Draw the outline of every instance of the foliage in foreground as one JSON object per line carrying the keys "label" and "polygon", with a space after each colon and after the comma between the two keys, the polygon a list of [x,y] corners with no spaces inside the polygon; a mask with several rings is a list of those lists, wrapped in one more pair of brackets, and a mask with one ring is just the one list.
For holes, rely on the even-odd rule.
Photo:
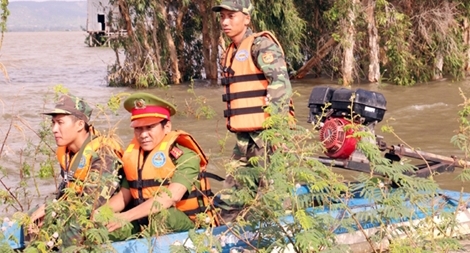
{"label": "foliage in foreground", "polygon": [[[259,165],[254,168],[241,169],[230,171],[241,182],[248,186],[232,193],[239,199],[247,204],[232,231],[238,231],[240,238],[245,231],[243,227],[247,226],[258,229],[258,234],[251,244],[253,250],[263,248],[262,252],[270,252],[275,249],[285,248],[290,242],[295,252],[314,252],[324,250],[331,252],[343,252],[348,248],[336,239],[335,232],[341,229],[352,231],[356,228],[365,233],[360,227],[363,222],[378,224],[380,230],[372,236],[367,236],[368,244],[373,247],[384,240],[390,240],[394,245],[401,237],[398,233],[410,235],[419,234],[411,241],[402,241],[393,247],[405,247],[408,243],[425,248],[431,245],[431,251],[440,249],[437,243],[441,240],[429,236],[429,231],[440,231],[443,235],[445,230],[431,219],[421,221],[414,226],[392,229],[388,227],[396,220],[407,221],[414,217],[417,211],[433,213],[444,212],[439,207],[428,208],[421,203],[435,199],[438,186],[433,180],[412,177],[403,173],[413,171],[413,166],[409,164],[393,164],[383,156],[374,143],[361,142],[360,148],[371,162],[372,171],[384,174],[381,178],[372,174],[361,174],[353,184],[345,183],[341,175],[333,173],[331,169],[312,158],[323,150],[320,143],[316,139],[316,131],[298,127],[290,131],[288,122],[279,118],[272,118],[270,124],[273,128],[265,132],[263,139],[279,147],[269,158],[270,162],[266,164],[267,157],[262,157],[255,161]],[[375,202],[371,209],[357,214],[347,206],[348,200],[353,196],[360,196]],[[299,188],[300,184],[307,184],[311,193],[305,196],[295,195],[293,189]],[[294,222],[286,225],[283,220],[286,213],[292,214]],[[451,213],[442,215],[450,221],[456,218]],[[365,139],[369,133],[361,133],[354,137]],[[392,188],[393,182],[398,183],[400,188]],[[255,176],[247,170],[256,170]],[[426,240],[432,240],[436,244],[429,244]],[[456,223],[448,222],[449,227]],[[344,213],[331,216],[336,212]],[[313,205],[313,209],[304,209]],[[261,180],[256,182],[253,177]],[[253,189],[258,190],[254,194]]]}
{"label": "foliage in foreground", "polygon": [[[340,229],[347,231],[357,230],[366,235],[361,225],[367,222],[378,224],[378,229],[374,234],[366,236],[367,244],[377,252],[384,252],[385,248],[380,248],[380,243],[386,241],[390,243],[389,252],[446,252],[460,247],[458,240],[456,214],[453,209],[444,209],[445,196],[436,194],[440,189],[432,177],[427,179],[418,178],[405,174],[414,170],[414,166],[410,162],[392,163],[383,157],[382,153],[375,144],[367,141],[360,141],[359,148],[367,157],[371,163],[371,170],[383,175],[362,174],[352,183],[345,182],[342,176],[333,172],[330,168],[313,158],[323,152],[323,146],[317,139],[317,125],[308,130],[297,125],[293,130],[288,120],[280,116],[275,116],[265,123],[271,128],[263,133],[263,139],[277,147],[271,156],[254,158],[255,167],[235,170],[227,166],[227,171],[235,176],[245,186],[232,194],[247,204],[235,223],[229,224],[229,230],[241,239],[243,235],[251,235],[250,250],[261,252],[269,252],[289,247],[295,252],[346,252],[347,246],[341,244],[334,232]],[[109,244],[108,233],[101,223],[114,219],[112,213],[105,209],[96,217],[95,222],[89,220],[93,208],[83,205],[83,199],[74,197],[74,193],[70,192],[68,202],[52,201],[48,206],[46,219],[55,220],[39,230],[38,237],[29,244],[25,252],[46,252],[55,247],[63,248],[63,252],[113,252]],[[198,233],[192,229],[189,234],[196,248],[188,249],[181,245],[174,245],[173,252],[199,252],[218,251],[223,244],[206,233]],[[469,149],[468,114],[470,106],[466,98],[462,93],[464,100],[463,108],[459,113],[461,125],[460,132],[451,140],[467,154]],[[356,214],[347,205],[352,196],[361,196],[376,203],[371,208]],[[7,188],[5,200],[14,201],[4,207],[13,208],[19,211],[12,217],[26,225],[30,223],[24,214],[29,209],[19,208],[21,201],[16,203]],[[428,218],[417,221],[410,226],[391,227],[393,221],[408,221],[416,215],[417,211],[440,215],[440,220]],[[80,238],[76,244],[64,247],[62,238],[71,226],[79,230]],[[311,194],[298,195],[293,192],[302,185],[308,185]],[[357,132],[351,137],[363,140],[373,137],[370,132]],[[35,166],[25,182],[30,183],[38,174]],[[293,223],[286,224],[282,218],[287,214],[292,214]],[[466,167],[460,175],[460,180],[467,181],[469,177]],[[257,228],[257,233],[247,232],[246,228]],[[33,154],[40,161],[44,154]],[[0,249],[8,250],[8,245],[1,244]],[[392,127],[385,127],[384,131],[393,131]],[[351,124],[352,128],[360,129],[358,125]],[[114,101],[119,105],[119,99],[110,99]],[[212,228],[205,228],[205,232],[210,232]]]}

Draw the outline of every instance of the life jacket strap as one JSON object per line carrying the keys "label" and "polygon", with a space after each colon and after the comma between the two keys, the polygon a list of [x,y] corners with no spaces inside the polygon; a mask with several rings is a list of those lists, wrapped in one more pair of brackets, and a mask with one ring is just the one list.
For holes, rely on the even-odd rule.
{"label": "life jacket strap", "polygon": [[233,76],[225,77],[221,78],[221,84],[225,86],[229,85],[233,83],[246,82],[252,81],[267,80],[263,72],[258,74],[250,74],[237,76]]}
{"label": "life jacket strap", "polygon": [[204,171],[205,172],[200,172],[198,176],[198,180],[200,180],[204,178],[210,178],[214,179],[218,181],[223,181],[226,179],[224,178],[223,178],[215,174],[210,172]]}
{"label": "life jacket strap", "polygon": [[235,74],[234,70],[230,67],[224,67],[222,70],[222,72],[231,76]]}
{"label": "life jacket strap", "polygon": [[139,189],[150,187],[163,186],[169,185],[171,181],[167,180],[162,181],[158,180],[151,179],[147,179],[145,180],[136,180],[128,181],[129,185],[130,188]]}
{"label": "life jacket strap", "polygon": [[214,196],[214,193],[209,189],[207,190],[195,190],[190,193],[188,191],[183,195],[182,200],[186,199],[195,198],[200,198],[205,196],[210,197]]}
{"label": "life jacket strap", "polygon": [[222,95],[222,98],[223,102],[228,102],[236,99],[240,99],[256,97],[263,97],[267,96],[267,90],[249,90],[251,91],[246,91],[234,93],[229,93]]}
{"label": "life jacket strap", "polygon": [[263,108],[259,106],[254,106],[256,107],[251,107],[235,109],[228,109],[224,110],[224,117],[226,117],[226,118],[238,115],[249,114],[260,113],[264,113],[264,109]]}
{"label": "life jacket strap", "polygon": [[[187,191],[181,200],[195,198],[198,203],[204,203],[204,198],[210,198],[214,196],[214,194],[210,188],[199,190],[194,190],[190,192]],[[159,186],[169,185],[169,180],[161,181],[150,179],[152,180],[136,180],[127,182],[131,188],[142,189],[140,188]],[[209,212],[214,216],[216,214],[213,214],[214,208],[210,206],[200,205],[193,209],[183,211],[188,216],[194,216],[200,213]],[[204,180],[208,178],[214,179],[218,181],[224,181],[225,179],[215,174],[208,172],[204,171],[199,173],[198,180]],[[131,203],[133,207],[137,206],[141,204],[148,199],[132,199]],[[149,221],[148,216],[138,220],[140,225],[148,225]]]}

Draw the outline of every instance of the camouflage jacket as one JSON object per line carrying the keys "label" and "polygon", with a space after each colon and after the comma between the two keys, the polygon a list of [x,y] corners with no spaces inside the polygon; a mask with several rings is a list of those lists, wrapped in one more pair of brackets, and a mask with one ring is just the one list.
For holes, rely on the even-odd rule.
{"label": "camouflage jacket", "polygon": [[[263,72],[269,83],[267,89],[267,99],[269,103],[275,103],[273,104],[283,103],[283,105],[288,105],[288,102],[292,95],[292,89],[284,55],[281,47],[269,38],[261,36],[254,40],[251,53],[255,65]],[[237,143],[235,148],[237,153],[247,154],[246,148],[251,138],[258,148],[262,148],[264,145],[259,135],[262,131],[254,131],[256,132],[244,133],[236,133]],[[266,54],[272,54],[274,60],[270,61],[267,64],[264,59]],[[252,30],[248,28],[243,38],[244,39],[253,34]],[[283,112],[287,113],[288,109],[288,106],[283,106]]]}
{"label": "camouflage jacket", "polygon": [[[270,103],[278,103],[282,102],[286,103],[292,96],[292,89],[284,55],[281,47],[277,45],[274,41],[264,36],[260,36],[255,39],[253,43],[251,55],[257,67],[263,72],[269,83],[267,90],[267,98]],[[272,54],[274,60],[267,63],[265,61],[265,54]],[[244,37],[245,38],[253,34],[253,32],[248,28]]]}

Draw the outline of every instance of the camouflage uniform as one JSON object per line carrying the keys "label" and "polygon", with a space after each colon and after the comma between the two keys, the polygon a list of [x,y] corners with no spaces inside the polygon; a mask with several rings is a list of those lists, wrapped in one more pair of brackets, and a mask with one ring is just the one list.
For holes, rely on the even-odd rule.
{"label": "camouflage uniform", "polygon": [[[105,203],[107,199],[118,189],[118,177],[117,172],[121,172],[120,169],[122,167],[120,157],[121,150],[120,145],[111,138],[106,141],[113,141],[114,145],[105,142],[98,144],[101,146],[91,156],[91,160],[86,170],[89,171],[83,186],[83,191],[80,195],[93,195],[97,192],[107,193],[105,197],[100,195],[97,200],[93,199],[85,199],[86,205],[91,207],[96,204],[100,206]],[[84,170],[81,159],[90,154],[84,154],[85,149],[90,142],[102,134],[95,131],[94,127],[89,123],[92,112],[92,108],[83,100],[73,95],[62,95],[53,110],[43,114],[52,116],[57,115],[72,115],[79,119],[84,121],[88,128],[88,136],[77,153],[73,153],[67,151],[72,157],[64,157],[59,159],[73,160],[75,157],[75,163],[68,165],[61,165],[61,170],[60,172],[63,179],[58,193],[57,200],[64,194],[64,189],[67,188],[67,184],[70,180],[74,180],[76,170],[80,168]]]}
{"label": "camouflage uniform", "polygon": [[[263,72],[269,83],[267,90],[267,102],[278,105],[288,105],[288,102],[292,94],[292,89],[282,49],[272,40],[261,35],[254,40],[251,54],[257,67]],[[247,165],[250,158],[263,155],[265,150],[270,150],[272,147],[265,147],[264,143],[260,136],[261,131],[256,131],[252,132],[241,132],[235,133],[237,140],[233,152],[233,159],[239,161],[241,166]],[[264,58],[265,54],[270,54],[273,56],[274,60],[266,64]],[[254,33],[248,28],[243,38],[246,38]],[[282,112],[287,114],[289,109],[288,106],[284,106]]]}
{"label": "camouflage uniform", "polygon": [[[268,105],[275,105],[270,109],[281,109],[277,111],[272,111],[269,113],[282,113],[287,116],[289,112],[289,104],[292,94],[292,90],[284,55],[282,48],[274,41],[270,38],[263,35],[255,38],[251,47],[251,56],[254,64],[264,75],[268,82],[267,89],[267,93],[265,98]],[[271,152],[272,148],[269,144],[262,140],[261,136],[262,130],[248,132],[235,132],[236,138],[236,142],[233,152],[232,161],[229,165],[231,170],[250,177],[255,184],[259,184],[260,172],[250,163],[250,159],[254,157],[263,157],[266,151]],[[241,12],[246,15],[250,15],[253,7],[249,0],[224,0],[221,4],[213,7],[212,11],[219,12],[223,9],[237,12]],[[219,205],[222,209],[222,217],[224,222],[232,220],[237,214],[240,209],[231,210],[242,203],[232,197],[232,192],[226,192],[219,197],[223,201]],[[224,189],[236,189],[241,186],[229,172],[224,183]],[[225,55],[230,52],[226,52],[223,57],[225,65],[228,59],[233,59],[238,51],[236,47],[232,55]],[[251,29],[247,28],[243,37],[239,43],[254,34]],[[258,160],[260,166],[263,166],[262,159]],[[247,186],[251,188],[257,186]]]}
{"label": "camouflage uniform", "polygon": [[[116,150],[114,146],[103,143],[100,146],[93,154],[85,154],[85,149],[92,140],[101,134],[96,133],[92,125],[89,123],[92,112],[92,108],[83,100],[73,95],[62,95],[59,99],[54,109],[43,114],[52,116],[57,115],[72,115],[85,122],[88,134],[79,151],[73,154],[69,151],[70,157],[63,159],[70,160],[75,159],[73,163],[61,169],[61,176],[64,178],[59,187],[57,198],[59,201],[63,201],[67,204],[74,205],[79,203],[87,208],[86,212],[89,216],[93,210],[105,203],[107,199],[117,191],[119,187],[119,182],[118,173],[122,173],[120,156],[121,150]],[[47,218],[49,222],[56,223],[58,219],[66,217],[66,221],[60,226],[63,230],[59,233],[62,244],[61,248],[65,248],[82,243],[83,238],[82,227],[79,223],[79,220],[84,213],[78,213],[72,209],[63,210],[57,217]],[[88,173],[85,180],[78,184],[83,184],[82,192],[76,195],[70,195],[66,197],[62,197],[65,193],[68,182],[75,181],[75,172],[79,168],[87,155],[91,155],[91,160],[89,164]],[[48,203],[46,206],[46,215],[49,216],[54,212],[54,204]],[[96,200],[95,197],[97,192],[101,193]],[[30,215],[36,210],[34,209],[29,212]]]}

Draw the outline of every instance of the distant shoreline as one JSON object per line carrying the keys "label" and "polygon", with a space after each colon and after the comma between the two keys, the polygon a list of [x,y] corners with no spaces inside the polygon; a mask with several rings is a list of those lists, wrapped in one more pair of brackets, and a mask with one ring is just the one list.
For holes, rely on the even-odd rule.
{"label": "distant shoreline", "polygon": [[7,19],[7,32],[18,32],[61,31],[77,31],[86,30],[87,18],[87,1],[13,1],[9,3],[8,7],[10,14]]}
{"label": "distant shoreline", "polygon": [[85,33],[87,32],[82,29],[80,28],[77,29],[69,28],[46,29],[36,29],[32,28],[18,29],[13,29],[7,28],[7,33],[10,32],[10,33],[13,32],[79,32],[81,31]]}

